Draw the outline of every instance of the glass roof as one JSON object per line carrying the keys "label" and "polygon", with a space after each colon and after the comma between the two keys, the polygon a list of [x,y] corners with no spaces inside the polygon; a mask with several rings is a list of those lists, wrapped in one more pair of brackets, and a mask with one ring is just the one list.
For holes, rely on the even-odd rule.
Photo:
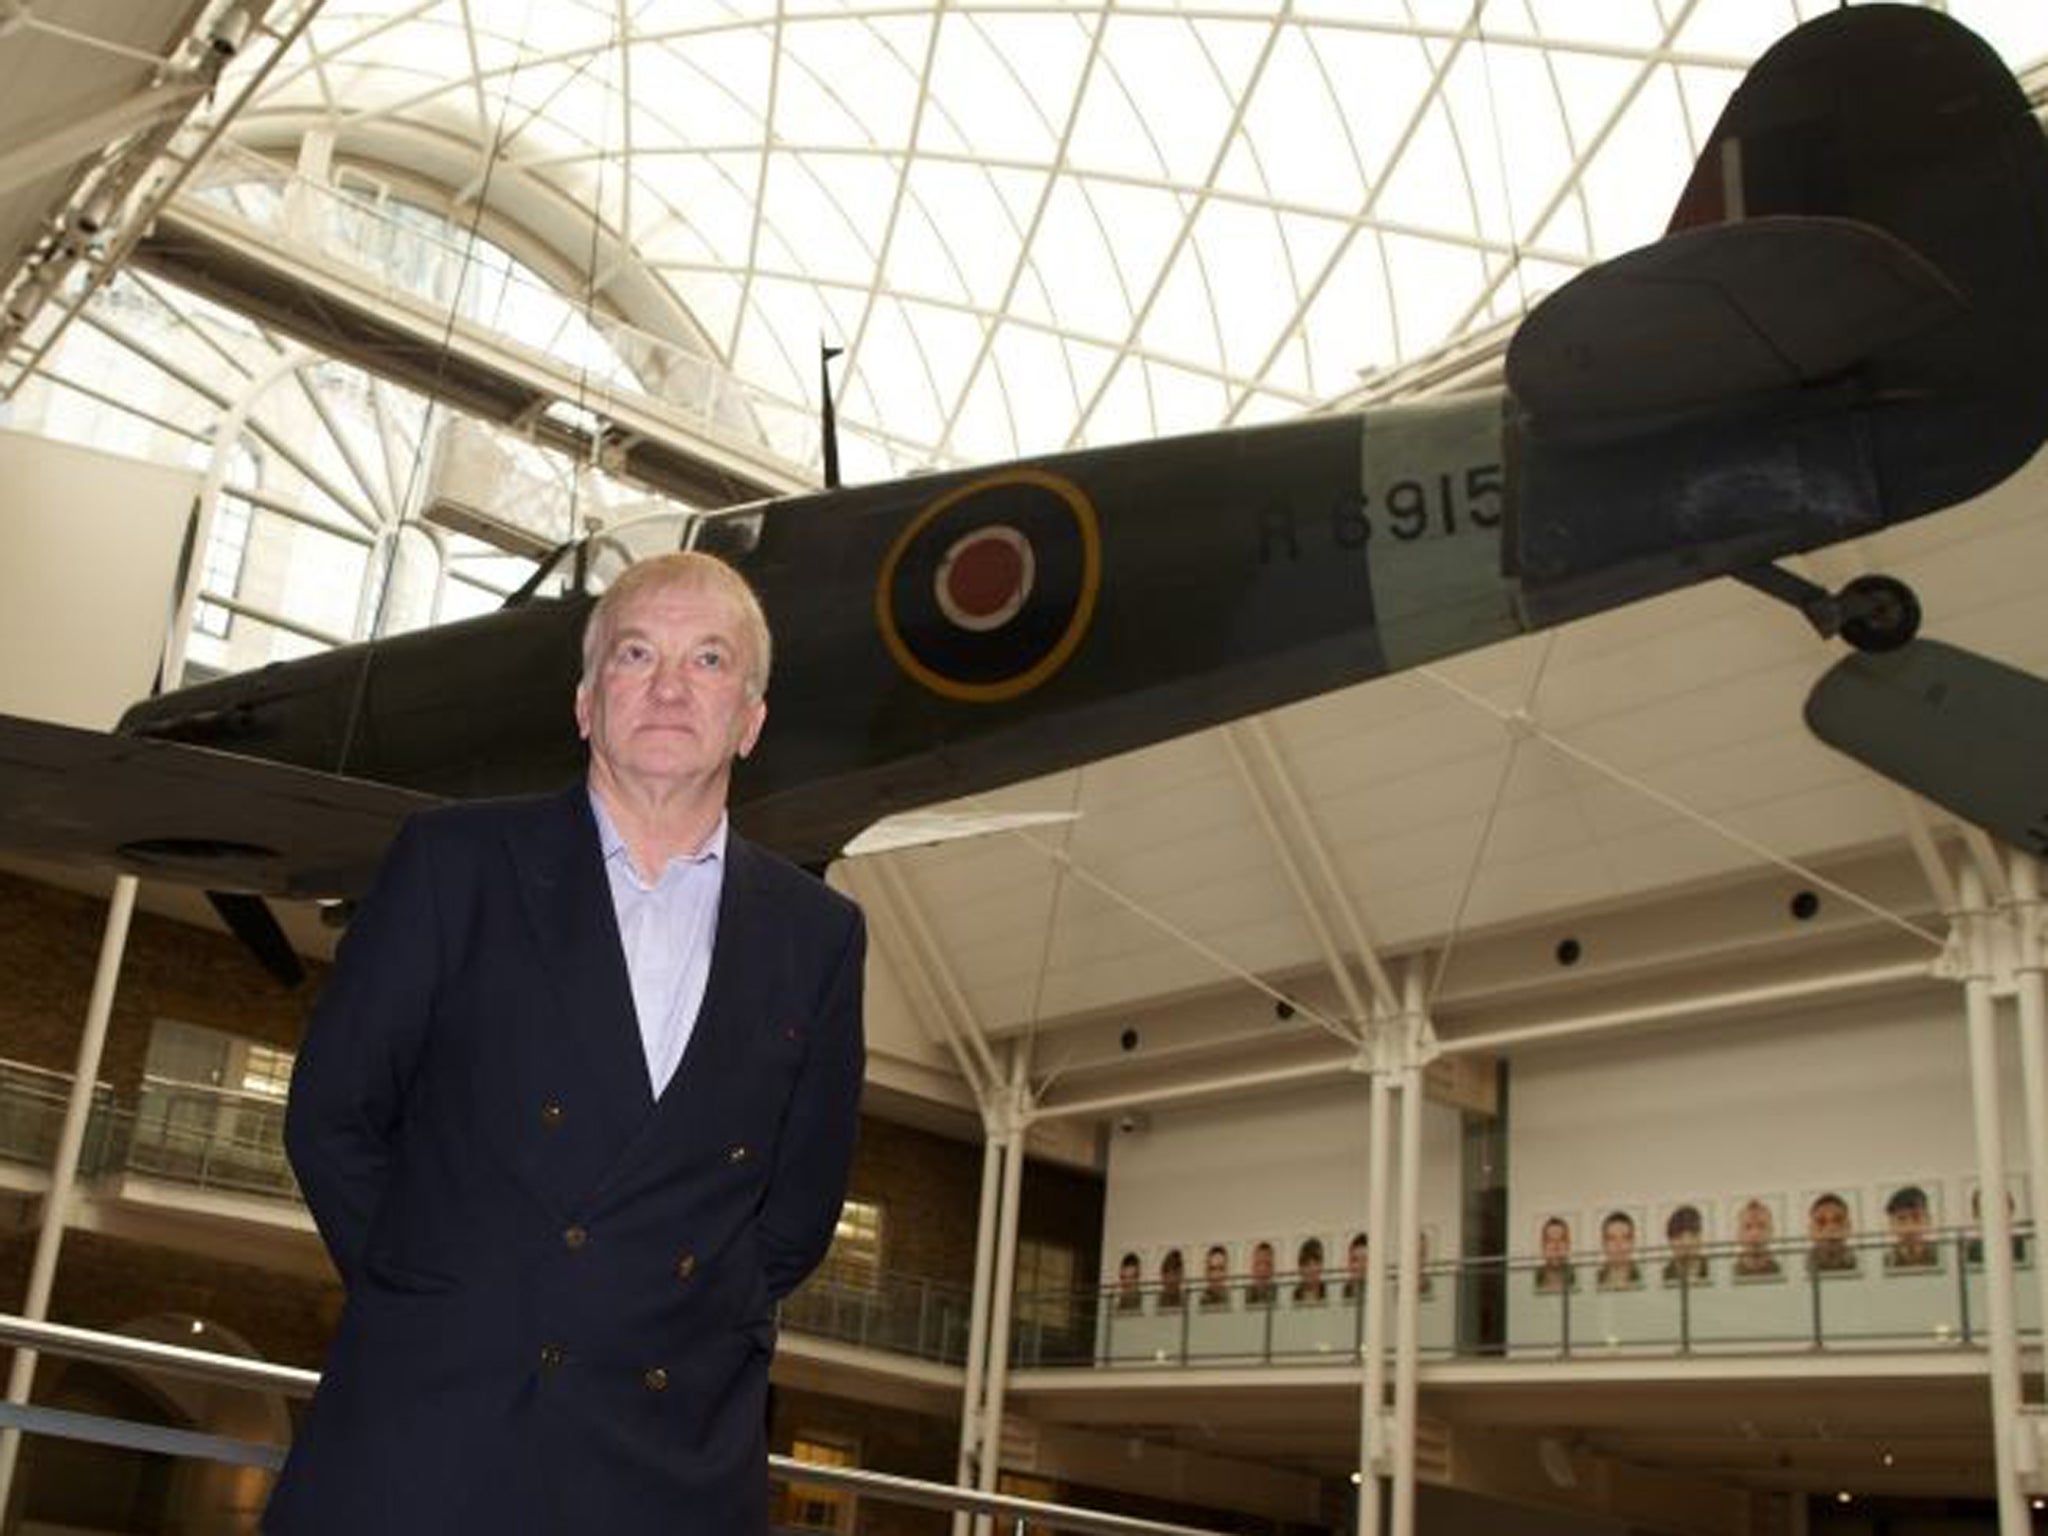
{"label": "glass roof", "polygon": [[[377,165],[449,193],[452,219],[481,204],[550,249],[603,308],[635,282],[634,321],[711,354],[753,385],[793,402],[814,399],[820,340],[846,347],[839,388],[849,478],[1300,414],[1428,352],[1515,315],[1584,264],[1657,235],[1701,141],[1749,61],[1821,0],[1211,0],[1198,4],[875,0],[328,0],[297,52],[277,69],[236,129],[245,142],[285,151],[314,126],[333,130],[337,162]],[[2048,7],[2025,0],[1957,0],[1950,8],[2019,67],[2048,53]]]}

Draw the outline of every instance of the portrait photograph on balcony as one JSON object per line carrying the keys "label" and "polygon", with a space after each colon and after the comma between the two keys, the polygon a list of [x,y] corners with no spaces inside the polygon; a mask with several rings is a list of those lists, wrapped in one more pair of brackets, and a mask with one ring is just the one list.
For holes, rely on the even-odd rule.
{"label": "portrait photograph on balcony", "polygon": [[1935,1272],[1943,1268],[1943,1246],[1937,1235],[1944,1221],[1941,1181],[1925,1176],[1881,1182],[1876,1188],[1885,1234],[1882,1269],[1886,1275]]}
{"label": "portrait photograph on balcony", "polygon": [[1224,1242],[1210,1242],[1203,1248],[1202,1275],[1197,1299],[1203,1310],[1222,1310],[1231,1306],[1234,1269],[1230,1247]]}
{"label": "portrait photograph on balcony", "polygon": [[1827,1186],[1803,1192],[1800,1202],[1804,1215],[1806,1244],[1804,1261],[1809,1272],[1825,1277],[1855,1275],[1862,1267],[1856,1239],[1861,1231],[1858,1190],[1845,1186]]}
{"label": "portrait photograph on balcony", "polygon": [[1294,1256],[1293,1279],[1289,1291],[1290,1301],[1297,1306],[1318,1306],[1326,1304],[1329,1289],[1325,1274],[1327,1251],[1325,1239],[1319,1232],[1297,1236],[1291,1244]]}
{"label": "portrait photograph on balcony", "polygon": [[1643,1270],[1638,1254],[1644,1221],[1642,1207],[1616,1204],[1601,1208],[1599,1236],[1599,1262],[1595,1279],[1597,1288],[1604,1291],[1635,1290],[1643,1286]]}
{"label": "portrait photograph on balcony", "polygon": [[1354,1301],[1363,1295],[1370,1255],[1370,1236],[1366,1230],[1353,1230],[1346,1243],[1345,1260],[1345,1276],[1342,1287],[1343,1300]]}
{"label": "portrait photograph on balcony", "polygon": [[1169,1247],[1161,1251],[1158,1266],[1158,1283],[1155,1302],[1156,1311],[1178,1310],[1184,1304],[1185,1258],[1183,1250],[1177,1247]]}
{"label": "portrait photograph on balcony", "polygon": [[1713,1222],[1714,1202],[1704,1198],[1689,1198],[1657,1205],[1655,1231],[1660,1233],[1665,1255],[1660,1267],[1660,1282],[1665,1285],[1694,1287],[1711,1283],[1713,1267],[1708,1257],[1708,1247],[1716,1238]]}
{"label": "portrait photograph on balcony", "polygon": [[1144,1254],[1138,1250],[1126,1250],[1119,1260],[1113,1284],[1114,1308],[1120,1312],[1133,1313],[1143,1311],[1145,1262]]}
{"label": "portrait photograph on balcony", "polygon": [[1535,1253],[1538,1261],[1531,1273],[1532,1289],[1539,1294],[1560,1294],[1576,1287],[1576,1268],[1574,1262],[1575,1235],[1579,1228],[1578,1212],[1565,1210],[1545,1210],[1539,1217],[1533,1229]]}
{"label": "portrait photograph on balcony", "polygon": [[1733,1256],[1730,1268],[1731,1278],[1740,1283],[1767,1283],[1781,1281],[1786,1277],[1777,1246],[1784,1228],[1785,1196],[1777,1193],[1748,1193],[1736,1198],[1734,1205]]}

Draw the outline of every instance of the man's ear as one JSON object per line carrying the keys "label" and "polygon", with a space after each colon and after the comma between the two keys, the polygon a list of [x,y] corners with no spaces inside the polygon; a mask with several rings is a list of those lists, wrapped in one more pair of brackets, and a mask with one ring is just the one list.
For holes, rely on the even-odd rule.
{"label": "man's ear", "polygon": [[749,756],[759,738],[765,722],[767,711],[766,699],[756,699],[753,704],[749,723],[743,729],[736,747],[736,756],[743,760]]}
{"label": "man's ear", "polygon": [[573,710],[580,738],[587,741],[590,735],[591,714],[589,690],[587,684],[579,683],[574,693]]}

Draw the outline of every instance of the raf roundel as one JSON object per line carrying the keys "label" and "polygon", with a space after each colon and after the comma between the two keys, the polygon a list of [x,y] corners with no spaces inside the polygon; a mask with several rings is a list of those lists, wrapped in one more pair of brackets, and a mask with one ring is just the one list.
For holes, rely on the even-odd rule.
{"label": "raf roundel", "polygon": [[1100,583],[1100,541],[1095,509],[1077,485],[1039,470],[1013,470],[962,485],[931,503],[903,530],[884,560],[876,591],[877,618],[885,644],[900,667],[915,681],[943,697],[968,702],[1000,702],[1026,693],[1054,675],[1078,646],[1091,620]]}

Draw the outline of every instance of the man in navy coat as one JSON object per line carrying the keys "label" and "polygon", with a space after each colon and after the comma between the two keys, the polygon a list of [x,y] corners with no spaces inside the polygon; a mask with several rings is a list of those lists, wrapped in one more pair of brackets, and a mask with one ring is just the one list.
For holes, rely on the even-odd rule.
{"label": "man in navy coat", "polygon": [[705,555],[672,555],[631,567],[592,611],[574,713],[591,752],[588,781],[551,798],[456,805],[409,821],[345,939],[310,1026],[292,1086],[286,1137],[295,1170],[348,1294],[326,1372],[263,1520],[268,1536],[467,1536],[471,1533],[754,1536],[767,1528],[765,1401],[775,1305],[826,1252],[844,1193],[862,1077],[863,926],[857,908],[810,877],[726,831],[725,801],[733,760],[751,751],[764,722],[770,638],[755,597],[734,571]]}

